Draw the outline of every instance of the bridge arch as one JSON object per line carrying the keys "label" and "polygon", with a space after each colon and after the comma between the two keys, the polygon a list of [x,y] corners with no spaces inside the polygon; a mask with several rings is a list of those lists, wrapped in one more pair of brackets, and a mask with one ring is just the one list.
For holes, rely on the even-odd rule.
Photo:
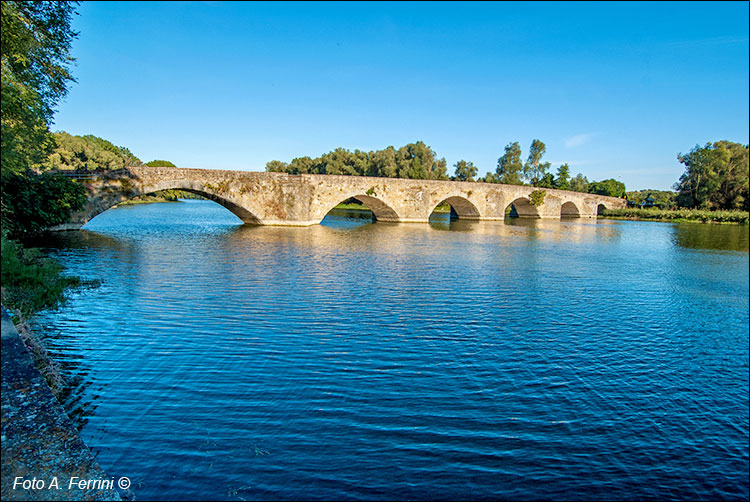
{"label": "bridge arch", "polygon": [[451,218],[455,217],[459,219],[480,219],[480,213],[476,206],[466,198],[461,196],[449,196],[441,201],[432,208],[431,215],[437,207],[445,203],[449,204],[451,208]]}
{"label": "bridge arch", "polygon": [[341,203],[350,199],[354,199],[362,204],[373,213],[373,219],[377,221],[395,222],[399,221],[399,217],[394,209],[380,199],[366,194],[357,194],[342,198],[332,206],[327,209],[322,215],[321,220],[334,208]]}
{"label": "bridge arch", "polygon": [[561,218],[581,218],[581,213],[579,209],[573,201],[567,201],[561,205],[560,214]]}
{"label": "bridge arch", "polygon": [[144,195],[165,190],[178,190],[196,194],[217,203],[231,212],[246,224],[261,224],[260,218],[243,204],[228,197],[220,195],[208,190],[195,188],[192,184],[181,181],[165,181],[154,185],[136,189],[131,187],[118,193],[106,193],[96,199],[90,200],[86,212],[85,221],[89,221],[98,215],[122,202]]}
{"label": "bridge arch", "polygon": [[[525,197],[519,197],[507,204],[504,211],[506,216],[524,218],[540,218],[541,216],[537,207],[531,204],[530,200]],[[508,211],[510,208],[510,216]]]}
{"label": "bridge arch", "polygon": [[604,201],[600,201],[597,203],[596,210],[596,215],[600,215],[605,210],[610,208],[605,204],[605,202]]}

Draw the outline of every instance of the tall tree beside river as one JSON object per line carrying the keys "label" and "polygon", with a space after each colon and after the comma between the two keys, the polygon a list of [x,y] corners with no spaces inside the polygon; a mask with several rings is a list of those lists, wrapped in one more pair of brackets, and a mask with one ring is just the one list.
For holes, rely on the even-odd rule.
{"label": "tall tree beside river", "polygon": [[686,170],[675,187],[679,191],[678,202],[683,207],[707,209],[735,209],[750,210],[749,179],[749,165],[748,146],[728,141],[721,141],[713,143],[708,143],[703,147],[697,146],[685,155],[679,154],[677,159],[686,166]]}
{"label": "tall tree beside river", "polygon": [[85,188],[63,177],[39,173],[39,168],[53,148],[54,140],[48,128],[52,122],[55,106],[67,93],[67,85],[74,80],[68,69],[74,60],[70,55],[71,42],[78,35],[69,26],[75,10],[75,2],[2,2],[1,31],[2,81],[1,110],[1,138],[3,155],[1,160],[2,192],[1,214],[3,230],[15,235],[29,234],[66,220],[71,212],[83,206],[85,202]]}

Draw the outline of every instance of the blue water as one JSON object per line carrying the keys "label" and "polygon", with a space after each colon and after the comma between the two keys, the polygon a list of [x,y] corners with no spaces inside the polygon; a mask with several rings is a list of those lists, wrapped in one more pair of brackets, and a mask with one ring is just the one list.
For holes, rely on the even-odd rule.
{"label": "blue water", "polygon": [[46,246],[74,274],[103,281],[100,287],[76,293],[66,307],[40,317],[36,328],[47,336],[54,356],[62,361],[72,388],[66,406],[109,475],[130,477],[135,499],[367,499],[513,499],[517,500],[748,499],[748,227],[618,221],[564,221],[450,222],[444,215],[427,224],[373,224],[354,213],[333,213],[319,227],[293,228],[244,226],[226,210],[207,200],[125,207],[104,212],[79,232],[60,234]]}

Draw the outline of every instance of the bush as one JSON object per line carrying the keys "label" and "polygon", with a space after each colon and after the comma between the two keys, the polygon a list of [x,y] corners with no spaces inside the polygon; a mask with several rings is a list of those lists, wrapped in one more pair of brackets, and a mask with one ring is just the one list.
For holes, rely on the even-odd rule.
{"label": "bush", "polygon": [[546,194],[546,190],[535,190],[530,193],[529,197],[531,205],[535,206],[539,206],[543,204]]}
{"label": "bush", "polygon": [[62,275],[63,267],[53,260],[43,256],[39,249],[25,249],[18,243],[9,239],[3,234],[1,244],[2,266],[1,278],[2,286],[2,302],[6,307],[17,311],[24,317],[28,317],[34,313],[45,309],[56,308],[64,302],[66,289],[96,284],[82,282],[79,278]]}
{"label": "bush", "polygon": [[73,211],[82,209],[87,201],[86,187],[62,175],[49,173],[37,174],[30,172],[23,174],[4,172],[2,176],[2,218],[3,228],[13,236],[21,236],[39,233],[52,226],[62,224],[68,221]]}

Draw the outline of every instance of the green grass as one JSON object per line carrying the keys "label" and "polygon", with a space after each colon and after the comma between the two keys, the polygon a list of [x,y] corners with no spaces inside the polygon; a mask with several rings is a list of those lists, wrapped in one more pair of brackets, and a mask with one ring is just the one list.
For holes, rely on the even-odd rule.
{"label": "green grass", "polygon": [[750,214],[746,211],[703,210],[697,209],[674,209],[676,210],[648,208],[650,209],[629,208],[623,209],[604,210],[598,217],[607,218],[614,218],[644,220],[671,221],[677,222],[688,221],[693,222],[716,223],[729,223],[748,224],[750,218]]}
{"label": "green grass", "polygon": [[9,239],[3,234],[1,244],[2,266],[1,276],[2,288],[1,294],[2,304],[7,308],[18,312],[22,317],[27,318],[39,311],[57,307],[65,301],[66,291],[72,288],[90,287],[97,286],[97,282],[82,281],[80,278],[63,275],[63,267],[54,260],[45,256],[37,249],[27,249],[17,242]]}
{"label": "green grass", "polygon": [[63,276],[63,267],[54,260],[44,256],[38,249],[26,249],[20,244],[2,235],[1,250],[2,263],[0,296],[2,303],[13,315],[12,319],[18,330],[20,337],[30,352],[35,363],[56,396],[63,390],[64,382],[59,364],[50,358],[42,340],[32,333],[27,322],[32,315],[42,310],[54,308],[65,302],[67,291],[73,288],[89,287],[97,285],[97,281],[86,282],[77,277]]}

